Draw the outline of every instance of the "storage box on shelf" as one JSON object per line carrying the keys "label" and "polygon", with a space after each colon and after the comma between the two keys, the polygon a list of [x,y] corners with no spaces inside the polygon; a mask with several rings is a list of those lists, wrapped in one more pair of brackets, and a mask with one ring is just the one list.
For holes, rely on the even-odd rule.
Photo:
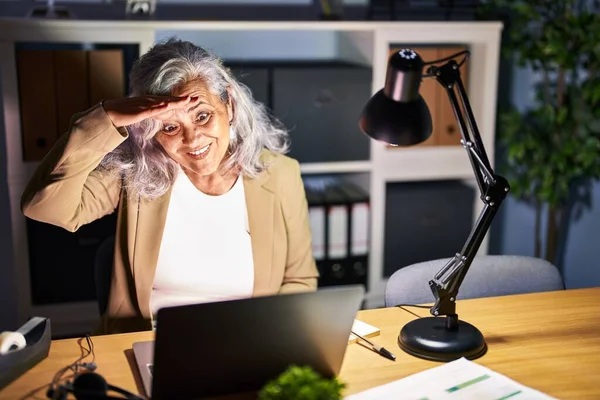
{"label": "storage box on shelf", "polygon": [[[20,320],[34,314],[52,317],[58,335],[76,334],[91,328],[96,322],[97,305],[89,300],[40,305],[35,303],[31,285],[40,276],[31,265],[45,258],[30,251],[46,252],[39,243],[31,244],[26,222],[19,209],[20,196],[37,163],[64,128],[67,115],[98,99],[88,93],[93,84],[87,77],[88,96],[74,83],[99,68],[109,75],[99,89],[115,86],[125,91],[128,65],[126,61],[110,63],[123,67],[118,72],[105,69],[106,65],[93,59],[99,49],[122,49],[124,60],[129,59],[133,48],[136,55],[145,52],[155,41],[175,36],[192,41],[217,53],[238,72],[249,71],[247,83],[257,98],[263,97],[270,101],[272,111],[291,129],[293,155],[299,159],[305,178],[315,174],[338,174],[369,189],[369,237],[367,283],[367,307],[383,305],[383,292],[389,271],[403,266],[385,260],[386,248],[394,243],[388,228],[403,223],[385,211],[393,207],[394,194],[404,190],[402,182],[454,181],[472,185],[472,172],[463,148],[458,145],[459,133],[441,86],[430,78],[423,91],[433,112],[435,135],[428,144],[405,149],[391,148],[363,137],[356,125],[360,108],[369,95],[383,87],[388,55],[396,48],[408,46],[419,49],[426,59],[433,59],[462,48],[468,48],[472,54],[467,66],[469,92],[486,148],[493,160],[497,77],[501,25],[497,23],[451,22],[241,22],[5,20],[0,20],[0,65],[8,180],[0,185],[9,187],[14,261]],[[43,98],[33,99],[25,83],[21,84],[23,56],[19,51],[34,45],[55,46],[53,56],[30,63],[48,66],[29,71],[40,84],[54,85],[54,89],[39,91]],[[465,210],[477,216],[481,207],[474,197]],[[85,53],[60,53],[66,46],[79,46]],[[62,93],[70,86],[76,95],[65,100]],[[64,64],[77,69],[63,76]],[[480,251],[485,253],[488,247],[485,241]],[[47,69],[59,70],[58,76]]]}
{"label": "storage box on shelf", "polygon": [[[457,180],[436,181],[387,182],[386,187],[386,200],[384,236],[385,237],[384,266],[383,276],[390,277],[397,269],[422,261],[447,257],[449,258],[462,248],[470,232],[474,222],[473,213],[473,199],[476,193],[472,186]],[[414,283],[427,286],[428,281]]]}
{"label": "storage box on shelf", "polygon": [[328,165],[335,163],[347,163],[368,162],[370,155],[370,142],[367,136],[361,133],[357,123],[358,116],[371,94],[372,68],[351,63],[334,60],[320,60],[308,59],[287,61],[277,60],[236,62],[232,61],[226,63],[242,83],[246,84],[252,91],[255,98],[267,106],[273,115],[281,121],[289,130],[291,142],[289,155],[305,166],[310,165],[315,172],[320,164],[324,172],[328,172]]}

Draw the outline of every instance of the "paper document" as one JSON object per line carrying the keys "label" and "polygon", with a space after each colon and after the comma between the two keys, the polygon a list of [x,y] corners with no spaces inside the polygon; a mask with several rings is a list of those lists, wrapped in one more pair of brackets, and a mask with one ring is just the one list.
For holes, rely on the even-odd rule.
{"label": "paper document", "polygon": [[444,400],[449,399],[472,400],[544,400],[555,399],[540,392],[522,385],[502,375],[469,360],[462,358],[437,367],[432,368],[405,378],[346,397],[345,400],[405,399],[410,400]]}
{"label": "paper document", "polygon": [[[380,334],[380,329],[373,326],[362,321],[355,319],[352,326],[352,331],[365,338],[369,338],[377,336]],[[359,339],[355,335],[351,333],[349,339],[349,343],[354,343]]]}

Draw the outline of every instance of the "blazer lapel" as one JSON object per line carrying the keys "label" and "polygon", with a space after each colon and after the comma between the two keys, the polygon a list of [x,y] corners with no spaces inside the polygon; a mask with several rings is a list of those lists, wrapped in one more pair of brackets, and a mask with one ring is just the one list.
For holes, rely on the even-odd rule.
{"label": "blazer lapel", "polygon": [[137,227],[135,238],[135,246],[133,264],[133,272],[139,309],[145,318],[151,318],[149,307],[151,291],[154,281],[160,247],[164,230],[171,192],[170,190],[160,198],[152,201],[143,200],[139,203]]}
{"label": "blazer lapel", "polygon": [[268,172],[264,171],[258,178],[248,178],[244,177],[244,186],[249,227],[252,247],[254,268],[254,296],[259,296],[268,293],[270,285],[273,250],[273,218],[274,192],[269,185]]}

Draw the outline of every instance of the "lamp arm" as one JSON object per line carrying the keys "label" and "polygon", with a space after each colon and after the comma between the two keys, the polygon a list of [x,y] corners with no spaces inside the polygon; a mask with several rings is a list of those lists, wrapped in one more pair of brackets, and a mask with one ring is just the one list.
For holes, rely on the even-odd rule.
{"label": "lamp arm", "polygon": [[461,132],[461,143],[466,150],[480,191],[480,197],[484,204],[483,208],[460,253],[458,253],[430,280],[429,285],[435,298],[435,302],[430,311],[433,316],[447,315],[446,325],[449,329],[457,326],[458,320],[455,302],[459,289],[484,238],[500,206],[510,189],[508,182],[504,177],[495,174],[487,156],[461,77],[458,62],[451,60],[441,66],[431,66],[428,71],[446,90]]}

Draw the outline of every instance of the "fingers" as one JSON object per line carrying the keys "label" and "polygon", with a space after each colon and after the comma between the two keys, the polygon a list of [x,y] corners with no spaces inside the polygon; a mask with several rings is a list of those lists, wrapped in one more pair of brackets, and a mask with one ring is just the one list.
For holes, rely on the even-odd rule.
{"label": "fingers", "polygon": [[151,118],[155,120],[165,121],[166,120],[172,119],[174,115],[174,111],[172,110],[162,109],[164,110],[158,110],[156,109],[151,111],[151,115],[150,116],[149,114],[147,118]]}
{"label": "fingers", "polygon": [[162,103],[158,106],[153,108],[153,117],[159,119],[166,119],[171,117],[175,111],[180,110],[184,110],[198,103],[200,99],[197,97],[188,97],[181,99],[181,98],[176,100]]}
{"label": "fingers", "polygon": [[161,102],[153,104],[153,108],[155,108],[160,112],[167,110],[174,110],[186,108],[194,105],[199,101],[199,97],[192,97],[186,96],[188,97],[172,97]]}
{"label": "fingers", "polygon": [[183,98],[179,98],[176,100],[171,101],[167,102],[167,106],[172,109],[179,108],[188,107],[195,104],[199,101],[199,97],[191,97],[190,96]]}
{"label": "fingers", "polygon": [[134,122],[150,118],[161,120],[165,120],[173,117],[174,114],[177,110],[186,109],[194,105],[199,102],[199,97],[183,96],[152,96],[142,96],[135,98],[131,98],[128,100],[129,104],[129,112],[138,115]]}
{"label": "fingers", "polygon": [[173,113],[173,109],[168,106],[173,103],[164,102],[144,109],[143,114],[144,119],[149,118],[158,119],[163,120],[172,117]]}
{"label": "fingers", "polygon": [[145,100],[155,103],[171,102],[176,101],[182,101],[187,99],[188,97],[186,96],[182,97],[178,96],[158,95],[146,95],[144,96],[140,96],[139,99],[144,101]]}
{"label": "fingers", "polygon": [[182,96],[146,96],[145,99],[147,99],[154,104],[159,105],[169,104],[178,105],[184,105],[189,103],[193,103],[198,101],[198,97],[186,96],[180,97]]}
{"label": "fingers", "polygon": [[152,118],[160,120],[164,120],[172,118],[174,114],[178,110],[187,109],[187,108],[196,104],[200,101],[198,97],[176,97],[169,101],[165,101],[158,103],[147,109],[145,117],[148,118]]}

